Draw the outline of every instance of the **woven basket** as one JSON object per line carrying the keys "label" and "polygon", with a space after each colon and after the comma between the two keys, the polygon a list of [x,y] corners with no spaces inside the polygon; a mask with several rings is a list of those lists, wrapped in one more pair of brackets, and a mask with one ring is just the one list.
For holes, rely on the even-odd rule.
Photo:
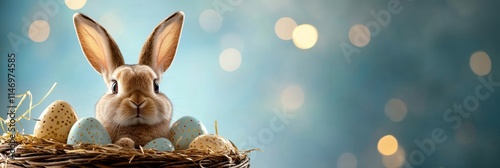
{"label": "woven basket", "polygon": [[27,134],[21,136],[17,136],[16,140],[19,144],[15,151],[13,159],[9,158],[11,149],[8,143],[8,136],[2,136],[0,139],[0,154],[2,166],[13,167],[108,167],[203,167],[228,167],[241,168],[250,166],[250,160],[247,154],[254,150],[242,151],[232,151],[225,153],[218,153],[208,150],[188,149],[190,150],[176,150],[172,152],[159,152],[154,150],[134,149],[126,149],[116,145],[111,144],[102,146],[86,144],[82,145],[72,145],[60,143],[49,139],[40,139]]}

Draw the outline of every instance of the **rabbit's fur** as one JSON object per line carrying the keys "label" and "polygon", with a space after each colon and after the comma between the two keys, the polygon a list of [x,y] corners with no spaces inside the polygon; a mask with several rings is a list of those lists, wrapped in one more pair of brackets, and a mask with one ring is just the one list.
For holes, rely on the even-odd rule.
{"label": "rabbit's fur", "polygon": [[120,51],[117,45],[104,28],[90,18],[82,14],[78,13],[73,16],[76,32],[84,54],[90,64],[103,78],[108,90],[97,103],[95,110],[96,117],[104,126],[110,135],[112,142],[126,147],[143,146],[150,141],[156,138],[162,137],[166,138],[168,133],[172,114],[172,105],[169,99],[163,93],[159,92],[159,85],[162,75],[168,68],[172,62],[176,52],[181,32],[184,19],[184,14],[179,11],[162,21],[153,31],[146,41],[140,54],[138,64],[128,65],[124,64],[124,60]]}

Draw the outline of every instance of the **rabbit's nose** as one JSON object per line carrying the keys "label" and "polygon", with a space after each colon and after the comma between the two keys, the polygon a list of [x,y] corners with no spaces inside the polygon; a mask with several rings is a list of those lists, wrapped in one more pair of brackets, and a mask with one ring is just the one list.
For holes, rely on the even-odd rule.
{"label": "rabbit's nose", "polygon": [[139,108],[137,109],[144,107],[145,106],[145,102],[146,100],[141,101],[143,102],[137,103],[131,99],[130,100],[130,105],[134,108]]}

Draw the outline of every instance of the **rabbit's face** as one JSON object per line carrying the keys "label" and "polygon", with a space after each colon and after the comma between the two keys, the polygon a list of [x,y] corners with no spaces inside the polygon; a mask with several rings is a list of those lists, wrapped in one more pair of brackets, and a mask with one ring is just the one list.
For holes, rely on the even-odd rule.
{"label": "rabbit's face", "polygon": [[[127,130],[141,127],[149,130],[138,130],[138,132],[148,132],[152,135],[158,136],[166,133],[169,127],[172,113],[172,107],[171,103],[165,95],[159,92],[159,85],[162,74],[170,67],[176,53],[184,19],[184,13],[179,11],[168,17],[159,23],[147,39],[140,54],[138,64],[130,65],[126,65],[117,44],[115,42],[103,27],[87,16],[78,13],[73,16],[76,31],[82,50],[91,66],[102,76],[108,90],[97,103],[96,108],[96,117],[106,128],[110,133],[112,137],[118,137],[116,130],[120,128]],[[137,137],[142,142],[155,136],[150,136],[146,137]],[[140,126],[152,126],[146,128]]]}
{"label": "rabbit's face", "polygon": [[[142,65],[125,65],[117,68],[111,75],[110,79],[106,83],[108,87],[108,92],[103,97],[101,101],[97,104],[97,108],[107,111],[97,118],[103,120],[107,120],[114,125],[127,126],[142,124],[153,125],[166,120],[170,121],[170,118],[172,111],[171,103],[165,95],[159,91],[159,84],[160,80],[153,70],[153,69],[148,66]],[[113,110],[106,110],[107,109],[115,109]]]}

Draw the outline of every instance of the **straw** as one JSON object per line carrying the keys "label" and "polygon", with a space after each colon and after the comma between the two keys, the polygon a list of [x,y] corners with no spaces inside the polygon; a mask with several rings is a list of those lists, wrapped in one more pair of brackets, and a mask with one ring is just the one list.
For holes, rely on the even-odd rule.
{"label": "straw", "polygon": [[102,145],[83,144],[77,145],[72,145],[60,143],[50,139],[42,139],[29,135],[19,135],[15,137],[19,144],[14,154],[15,159],[7,158],[10,154],[10,147],[8,146],[9,136],[9,132],[0,137],[0,161],[10,166],[20,166],[24,167],[43,166],[85,166],[98,167],[106,165],[112,167],[119,166],[171,167],[233,167],[237,168],[244,167],[249,167],[250,158],[246,155],[255,150],[237,151],[232,151],[228,154],[217,153],[210,150],[195,149],[181,150],[177,150],[170,152],[163,152],[150,149],[149,150],[137,149],[126,149],[114,144]]}

